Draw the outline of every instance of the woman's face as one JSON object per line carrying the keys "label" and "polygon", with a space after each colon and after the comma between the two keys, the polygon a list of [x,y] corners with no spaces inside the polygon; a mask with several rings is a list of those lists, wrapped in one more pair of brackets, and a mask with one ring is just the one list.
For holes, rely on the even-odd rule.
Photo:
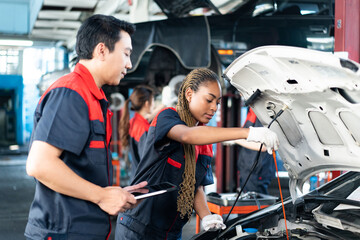
{"label": "woman's face", "polygon": [[152,114],[154,112],[155,108],[155,102],[154,97],[152,97],[144,103],[140,110],[141,111],[145,111],[146,114]]}
{"label": "woman's face", "polygon": [[209,122],[214,115],[220,102],[221,98],[221,92],[219,84],[217,81],[207,81],[200,85],[198,90],[199,91],[195,92],[189,88],[188,88],[186,92],[186,97],[189,103],[189,108],[191,113],[195,119],[195,120],[205,124]]}
{"label": "woman's face", "polygon": [[149,114],[153,113],[155,109],[155,101],[154,97],[151,97],[150,100]]}

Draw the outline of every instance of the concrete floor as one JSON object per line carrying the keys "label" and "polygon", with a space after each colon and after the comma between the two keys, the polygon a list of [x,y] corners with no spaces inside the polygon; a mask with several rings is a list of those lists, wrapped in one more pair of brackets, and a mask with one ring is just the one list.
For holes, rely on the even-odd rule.
{"label": "concrete floor", "polygon": [[[19,154],[5,155],[0,153],[0,240],[16,240],[25,239],[24,235],[23,235],[27,220],[29,208],[31,204],[34,193],[35,183],[34,178],[27,176],[25,168],[27,154]],[[194,214],[190,222],[186,224],[183,230],[183,239],[186,240],[191,239],[195,233],[196,225],[196,219]],[[277,186],[277,180],[274,178],[269,187],[269,194],[275,196],[279,196]],[[288,187],[288,180],[285,179],[281,184],[284,191],[283,192],[284,197],[289,196]],[[114,227],[116,224],[116,217],[112,217],[112,221],[113,231],[109,240],[114,240]],[[217,190],[215,189],[210,189],[209,192]]]}
{"label": "concrete floor", "polygon": [[24,229],[27,221],[28,211],[33,197],[35,184],[34,179],[26,175],[25,169],[26,155],[15,155],[13,156],[0,156],[0,235],[0,239],[15,240],[24,239]]}
{"label": "concrete floor", "polygon": [[[25,169],[26,155],[0,155],[0,240],[16,240],[25,239],[24,235],[23,235],[27,220],[29,208],[31,204],[34,194],[35,182],[33,178],[28,176]],[[192,220],[184,227],[183,234],[183,239],[186,240],[191,238],[195,233],[196,220],[194,215]],[[114,240],[114,230],[111,235],[110,240]],[[115,226],[116,219],[114,216],[112,225]]]}

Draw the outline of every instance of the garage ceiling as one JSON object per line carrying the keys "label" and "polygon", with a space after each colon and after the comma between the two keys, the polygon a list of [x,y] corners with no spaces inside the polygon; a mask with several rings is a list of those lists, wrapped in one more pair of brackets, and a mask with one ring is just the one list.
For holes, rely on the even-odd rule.
{"label": "garage ceiling", "polygon": [[[33,40],[35,46],[50,45],[56,44],[65,46],[70,49],[74,47],[77,30],[85,19],[94,14],[102,14],[111,15],[120,19],[135,23],[144,21],[164,19],[168,17],[178,17],[189,12],[192,9],[204,7],[213,7],[212,1],[216,5],[220,5],[224,3],[235,2],[236,4],[245,0],[144,0],[0,0],[0,39]],[[167,13],[167,17],[163,13],[163,11]]]}
{"label": "garage ceiling", "polygon": [[137,23],[137,19],[131,19],[131,11],[144,8],[140,5],[149,4],[149,19],[166,18],[158,15],[161,11],[159,7],[151,1],[139,0],[0,0],[0,38],[4,39],[27,39],[39,42],[54,43],[62,44],[70,48],[74,47],[76,33],[83,20],[92,15],[97,13],[111,15],[121,19]]}

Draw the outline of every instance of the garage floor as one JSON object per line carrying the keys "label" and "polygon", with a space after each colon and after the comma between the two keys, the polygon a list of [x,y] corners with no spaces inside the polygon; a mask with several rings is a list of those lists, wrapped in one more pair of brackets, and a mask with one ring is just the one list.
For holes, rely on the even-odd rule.
{"label": "garage floor", "polygon": [[[15,240],[25,239],[23,234],[27,220],[29,208],[33,198],[35,183],[34,178],[27,176],[25,169],[26,155],[0,155],[0,239]],[[183,233],[183,239],[186,240],[191,238],[195,232],[196,219],[194,217],[185,227]],[[113,218],[113,226],[115,226],[116,218]],[[110,240],[114,239],[113,231]]]}

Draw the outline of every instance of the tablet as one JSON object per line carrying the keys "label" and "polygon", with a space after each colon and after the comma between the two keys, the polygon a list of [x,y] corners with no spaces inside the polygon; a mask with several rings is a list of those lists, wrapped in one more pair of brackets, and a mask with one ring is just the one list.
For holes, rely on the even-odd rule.
{"label": "tablet", "polygon": [[129,192],[135,196],[135,199],[143,199],[148,197],[155,196],[160,194],[164,194],[164,193],[173,191],[177,189],[177,186],[168,182],[164,182],[158,184],[145,186],[145,187],[131,191]]}

